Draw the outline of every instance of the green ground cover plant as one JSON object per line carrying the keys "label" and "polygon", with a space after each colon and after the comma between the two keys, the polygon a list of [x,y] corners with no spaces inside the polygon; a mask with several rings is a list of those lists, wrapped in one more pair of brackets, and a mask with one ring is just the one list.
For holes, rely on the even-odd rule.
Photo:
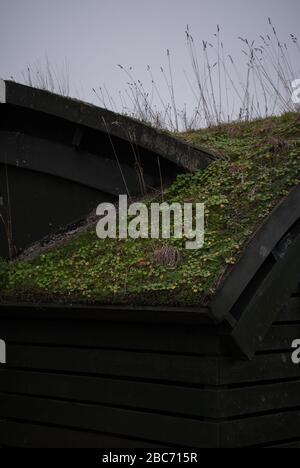
{"label": "green ground cover plant", "polygon": [[128,240],[98,239],[94,227],[80,233],[67,242],[56,246],[30,260],[16,260],[8,264],[0,261],[1,301],[121,304],[197,305],[207,303],[231,268],[238,260],[246,244],[279,201],[286,196],[300,181],[300,119],[298,114],[288,113],[281,116],[248,122],[226,124],[176,135],[189,143],[212,149],[221,156],[206,169],[193,174],[180,175],[170,187],[165,190],[163,201],[205,203],[206,232],[204,248],[194,251],[184,249],[185,239],[155,240]]}

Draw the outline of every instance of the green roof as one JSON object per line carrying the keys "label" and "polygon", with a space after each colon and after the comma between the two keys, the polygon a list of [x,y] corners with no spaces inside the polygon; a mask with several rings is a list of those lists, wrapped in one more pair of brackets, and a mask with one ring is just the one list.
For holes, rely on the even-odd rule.
{"label": "green roof", "polygon": [[[221,156],[206,169],[187,175],[182,175],[165,191],[164,200],[170,202],[204,202],[206,207],[206,227],[204,248],[192,251],[185,250],[185,240],[99,240],[93,228],[77,234],[68,241],[57,245],[30,260],[18,260],[8,264],[0,263],[1,299],[7,301],[100,303],[105,304],[196,305],[208,303],[227,273],[239,259],[247,242],[280,200],[288,195],[292,188],[300,183],[300,117],[294,113],[281,116],[247,123],[234,123],[178,135],[195,146],[200,146],[216,152]],[[167,244],[171,247],[170,252],[176,253],[177,261],[166,265],[163,248]]]}

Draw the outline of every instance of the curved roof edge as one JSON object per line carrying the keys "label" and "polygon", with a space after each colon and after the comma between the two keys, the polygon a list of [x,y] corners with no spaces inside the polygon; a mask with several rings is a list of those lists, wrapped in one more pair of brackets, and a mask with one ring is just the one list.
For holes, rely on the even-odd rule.
{"label": "curved roof edge", "polygon": [[32,111],[42,112],[52,116],[64,119],[79,125],[85,126],[133,143],[147,150],[154,152],[167,159],[188,171],[194,171],[200,169],[205,169],[212,161],[216,159],[217,155],[208,150],[194,147],[173,136],[167,134],[137,120],[84,102],[59,95],[46,91],[9,81],[0,80],[0,103],[25,108]]}
{"label": "curved roof edge", "polygon": [[209,306],[210,313],[217,322],[228,322],[232,328],[231,336],[243,355],[250,360],[259,349],[262,342],[272,324],[280,313],[289,297],[295,292],[300,280],[300,186],[296,186],[285,199],[280,202],[251,240],[245,250],[240,260],[227,277]]}
{"label": "curved roof edge", "polygon": [[244,291],[276,246],[291,228],[300,218],[300,185],[291,190],[289,195],[280,202],[271,213],[250,241],[246,247],[243,254],[238,262],[227,276],[210,304],[210,310],[215,319],[218,321],[228,318],[228,315]]}
{"label": "curved roof edge", "polygon": [[251,359],[259,349],[269,329],[282,310],[288,299],[296,289],[299,283],[300,273],[300,229],[298,234],[292,242],[288,241],[283,249],[271,271],[261,282],[259,286],[243,311],[242,315],[232,333],[232,337],[239,348],[246,357]]}

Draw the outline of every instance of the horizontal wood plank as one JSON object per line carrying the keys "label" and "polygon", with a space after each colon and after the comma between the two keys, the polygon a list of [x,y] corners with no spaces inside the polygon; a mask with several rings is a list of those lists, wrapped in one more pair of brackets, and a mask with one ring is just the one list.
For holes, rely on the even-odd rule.
{"label": "horizontal wood plank", "polygon": [[0,422],[0,445],[19,448],[149,448],[164,447],[157,443],[151,443],[138,440],[117,437],[89,432],[78,431],[56,427],[52,427],[40,425],[6,420]]}
{"label": "horizontal wood plank", "polygon": [[259,347],[259,351],[268,351],[287,350],[292,349],[292,344],[295,339],[300,339],[300,323],[298,324],[278,324],[271,327],[268,332],[266,336]]}
{"label": "horizontal wood plank", "polygon": [[145,324],[135,324],[107,322],[72,322],[71,326],[69,321],[59,321],[59,327],[57,321],[18,320],[18,327],[15,320],[1,320],[1,336],[8,342],[17,343],[38,344],[58,346],[66,346],[137,350],[157,352],[165,352],[187,354],[213,355],[230,354],[226,344],[226,338],[214,327],[200,326],[177,326]]}
{"label": "horizontal wood plank", "polygon": [[116,436],[139,438],[144,440],[155,441],[167,444],[191,447],[215,447],[218,443],[218,424],[200,420],[182,418],[114,408],[97,405],[60,401],[23,396],[0,394],[0,417],[54,425],[112,434]]}
{"label": "horizontal wood plank", "polygon": [[261,383],[268,381],[273,381],[287,379],[293,379],[300,378],[300,365],[295,365],[292,361],[292,352],[287,353],[259,354],[254,357],[252,361],[231,359],[225,358],[220,362],[220,385],[229,385],[245,383]]}
{"label": "horizontal wood plank", "polygon": [[280,413],[272,415],[248,418],[223,423],[221,431],[222,433],[222,447],[231,447],[229,448],[254,446],[268,444],[300,437],[300,410],[295,410],[293,411]]}
{"label": "horizontal wood plank", "polygon": [[277,411],[300,406],[300,380],[298,381],[294,381],[279,383],[272,383],[264,385],[258,385],[250,387],[245,387],[230,389],[225,389],[221,391],[220,400],[220,410],[219,417],[228,418],[244,416],[262,412]]}
{"label": "horizontal wood plank", "polygon": [[125,351],[112,351],[93,349],[67,348],[56,348],[39,346],[7,345],[7,366],[11,368],[23,368],[85,374],[115,376],[129,378],[146,379],[176,382],[183,382],[198,385],[216,385],[218,381],[218,358],[211,358],[188,356],[131,352]]}
{"label": "horizontal wood plank", "polygon": [[218,402],[219,392],[213,389],[207,390],[171,385],[165,385],[157,383],[129,381],[114,379],[95,377],[76,376],[59,374],[49,374],[42,372],[22,371],[0,368],[0,392],[31,395],[36,395],[44,397],[97,403],[105,405],[111,405],[151,410],[159,412],[180,414],[199,417],[216,418],[220,415]]}

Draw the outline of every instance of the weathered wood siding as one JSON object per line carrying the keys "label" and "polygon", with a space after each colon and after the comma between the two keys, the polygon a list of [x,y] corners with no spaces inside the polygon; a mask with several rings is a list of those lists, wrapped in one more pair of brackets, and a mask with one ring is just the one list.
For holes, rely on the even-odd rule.
{"label": "weathered wood siding", "polygon": [[252,362],[233,355],[230,340],[225,331],[213,326],[150,324],[86,320],[14,319],[0,318],[0,338],[7,340],[7,366],[0,366],[0,444],[5,447],[199,447],[300,446],[300,367],[291,362],[291,342],[300,336],[300,297],[298,293],[289,300],[278,321],[274,323]]}

